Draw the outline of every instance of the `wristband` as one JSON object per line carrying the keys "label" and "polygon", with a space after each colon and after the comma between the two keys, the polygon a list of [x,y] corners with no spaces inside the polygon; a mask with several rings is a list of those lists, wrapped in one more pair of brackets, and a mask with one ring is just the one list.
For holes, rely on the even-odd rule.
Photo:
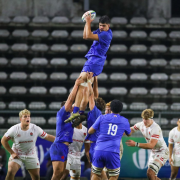
{"label": "wristband", "polygon": [[90,81],[88,78],[87,83],[90,82],[91,84],[91,79]]}
{"label": "wristband", "polygon": [[139,143],[137,141],[135,144],[136,147],[139,147]]}

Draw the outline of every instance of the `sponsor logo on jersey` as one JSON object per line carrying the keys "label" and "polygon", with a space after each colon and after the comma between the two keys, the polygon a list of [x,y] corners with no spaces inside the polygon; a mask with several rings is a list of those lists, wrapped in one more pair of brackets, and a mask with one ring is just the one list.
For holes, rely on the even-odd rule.
{"label": "sponsor logo on jersey", "polygon": [[30,135],[33,136],[33,133],[31,131]]}

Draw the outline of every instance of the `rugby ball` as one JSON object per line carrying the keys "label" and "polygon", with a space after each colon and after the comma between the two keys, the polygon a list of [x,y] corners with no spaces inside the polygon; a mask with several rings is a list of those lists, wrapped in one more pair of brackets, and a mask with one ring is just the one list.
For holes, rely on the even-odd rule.
{"label": "rugby ball", "polygon": [[85,22],[86,21],[85,17],[89,14],[91,14],[91,19],[93,19],[94,20],[96,16],[96,12],[92,10],[88,10],[90,11],[85,12],[82,17],[82,21]]}

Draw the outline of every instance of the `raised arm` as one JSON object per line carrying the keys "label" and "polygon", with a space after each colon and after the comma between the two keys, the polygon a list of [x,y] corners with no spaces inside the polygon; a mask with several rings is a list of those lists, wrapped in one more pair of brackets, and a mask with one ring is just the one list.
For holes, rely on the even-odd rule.
{"label": "raised arm", "polygon": [[94,78],[93,88],[94,96],[95,100],[96,99],[99,97],[98,86],[98,80],[96,75]]}
{"label": "raised arm", "polygon": [[86,39],[86,22],[85,24],[83,34],[83,39]]}
{"label": "raised arm", "polygon": [[65,109],[67,113],[71,108],[76,96],[77,91],[80,84],[84,82],[85,81],[80,78],[82,77],[79,77],[76,81],[74,86],[69,96],[68,97],[68,98],[65,104]]}
{"label": "raised arm", "polygon": [[86,39],[90,40],[94,40],[99,41],[99,38],[97,34],[93,34],[93,32],[91,30],[91,22],[94,20],[91,19],[91,15],[90,14],[86,16]]}

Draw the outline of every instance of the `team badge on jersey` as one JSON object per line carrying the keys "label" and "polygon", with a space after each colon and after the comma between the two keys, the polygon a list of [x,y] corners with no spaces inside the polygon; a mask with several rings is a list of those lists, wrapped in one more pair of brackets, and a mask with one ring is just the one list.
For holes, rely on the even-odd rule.
{"label": "team badge on jersey", "polygon": [[84,133],[84,136],[86,136],[86,133]]}
{"label": "team badge on jersey", "polygon": [[19,135],[18,133],[17,137],[21,137],[20,133]]}
{"label": "team badge on jersey", "polygon": [[117,115],[114,115],[114,117],[117,117]]}
{"label": "team badge on jersey", "polygon": [[33,136],[33,133],[31,131],[30,135]]}

